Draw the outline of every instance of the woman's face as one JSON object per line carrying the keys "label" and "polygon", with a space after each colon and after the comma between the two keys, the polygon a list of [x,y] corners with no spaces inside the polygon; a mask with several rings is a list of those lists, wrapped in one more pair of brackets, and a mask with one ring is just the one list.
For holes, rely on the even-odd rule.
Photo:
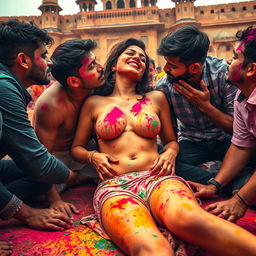
{"label": "woman's face", "polygon": [[131,45],[126,48],[121,54],[118,58],[116,65],[116,66],[113,67],[113,70],[120,74],[122,74],[131,78],[131,80],[138,81],[140,81],[144,74],[146,66],[146,55],[144,51],[139,47],[135,45]]}

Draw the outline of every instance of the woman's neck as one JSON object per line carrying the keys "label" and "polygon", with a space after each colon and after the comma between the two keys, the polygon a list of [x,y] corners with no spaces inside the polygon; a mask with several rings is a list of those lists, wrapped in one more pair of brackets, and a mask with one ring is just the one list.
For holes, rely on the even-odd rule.
{"label": "woman's neck", "polygon": [[127,97],[135,95],[136,93],[135,88],[136,90],[137,81],[133,81],[130,79],[126,77],[116,74],[116,80],[114,89],[112,93],[112,96]]}

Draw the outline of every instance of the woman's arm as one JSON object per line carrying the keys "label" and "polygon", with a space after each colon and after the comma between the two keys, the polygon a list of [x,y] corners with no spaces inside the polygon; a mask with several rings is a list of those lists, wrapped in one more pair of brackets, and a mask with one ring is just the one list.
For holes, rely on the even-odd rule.
{"label": "woman's arm", "polygon": [[159,117],[161,124],[161,129],[159,135],[164,146],[164,151],[155,162],[152,167],[152,171],[158,171],[158,176],[169,175],[167,174],[175,175],[175,160],[179,150],[179,146],[175,135],[172,123],[170,113],[170,109],[167,100],[165,96],[162,92],[158,91],[152,92],[157,105],[159,109]]}
{"label": "woman's arm", "polygon": [[80,163],[90,163],[94,165],[100,179],[103,180],[107,177],[112,178],[117,174],[111,165],[111,161],[117,163],[118,160],[107,154],[96,152],[98,151],[88,151],[85,147],[93,131],[94,121],[97,115],[95,113],[96,104],[99,105],[103,105],[98,96],[93,96],[88,98],[83,105],[81,110],[78,124],[75,136],[72,146],[71,151],[72,156]]}
{"label": "woman's arm", "polygon": [[92,114],[94,110],[93,97],[89,97],[84,103],[81,109],[78,124],[73,142],[71,149],[71,153],[73,158],[79,162],[84,164],[85,163],[90,163],[90,155],[93,154],[84,147],[86,146],[88,142],[93,131],[93,114]]}

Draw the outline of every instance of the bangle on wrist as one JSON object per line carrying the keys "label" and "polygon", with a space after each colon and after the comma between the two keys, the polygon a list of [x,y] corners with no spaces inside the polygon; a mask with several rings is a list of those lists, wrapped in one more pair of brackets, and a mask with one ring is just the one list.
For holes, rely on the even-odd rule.
{"label": "bangle on wrist", "polygon": [[241,197],[241,196],[238,192],[234,195],[238,195],[237,196],[244,205],[248,208],[251,207],[249,205],[243,197]]}
{"label": "bangle on wrist", "polygon": [[92,152],[91,150],[89,154],[88,155],[88,161],[90,164],[94,164],[92,163],[92,159],[93,155],[98,151],[94,150]]}
{"label": "bangle on wrist", "polygon": [[217,194],[219,194],[220,193],[222,188],[221,189],[221,184],[213,178],[212,178],[206,182],[208,183],[206,184],[211,184],[215,186],[217,189]]}

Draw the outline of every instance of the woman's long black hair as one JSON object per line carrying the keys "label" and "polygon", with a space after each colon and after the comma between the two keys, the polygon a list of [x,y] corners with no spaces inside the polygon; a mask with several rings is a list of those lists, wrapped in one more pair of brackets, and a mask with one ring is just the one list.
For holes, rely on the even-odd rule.
{"label": "woman's long black hair", "polygon": [[[106,81],[104,85],[100,87],[95,90],[94,94],[105,96],[110,95],[113,91],[115,84],[115,73],[112,69],[116,64],[119,57],[129,46],[134,45],[139,47],[145,52],[145,45],[142,41],[132,38],[128,39],[120,42],[113,46],[107,59],[104,73]],[[149,58],[147,54],[145,53],[146,59],[145,71],[143,75],[141,80],[137,83],[136,88],[136,93],[142,95],[144,99],[145,92],[146,93],[152,90],[152,88],[148,83],[149,77],[148,79],[149,73]]]}

